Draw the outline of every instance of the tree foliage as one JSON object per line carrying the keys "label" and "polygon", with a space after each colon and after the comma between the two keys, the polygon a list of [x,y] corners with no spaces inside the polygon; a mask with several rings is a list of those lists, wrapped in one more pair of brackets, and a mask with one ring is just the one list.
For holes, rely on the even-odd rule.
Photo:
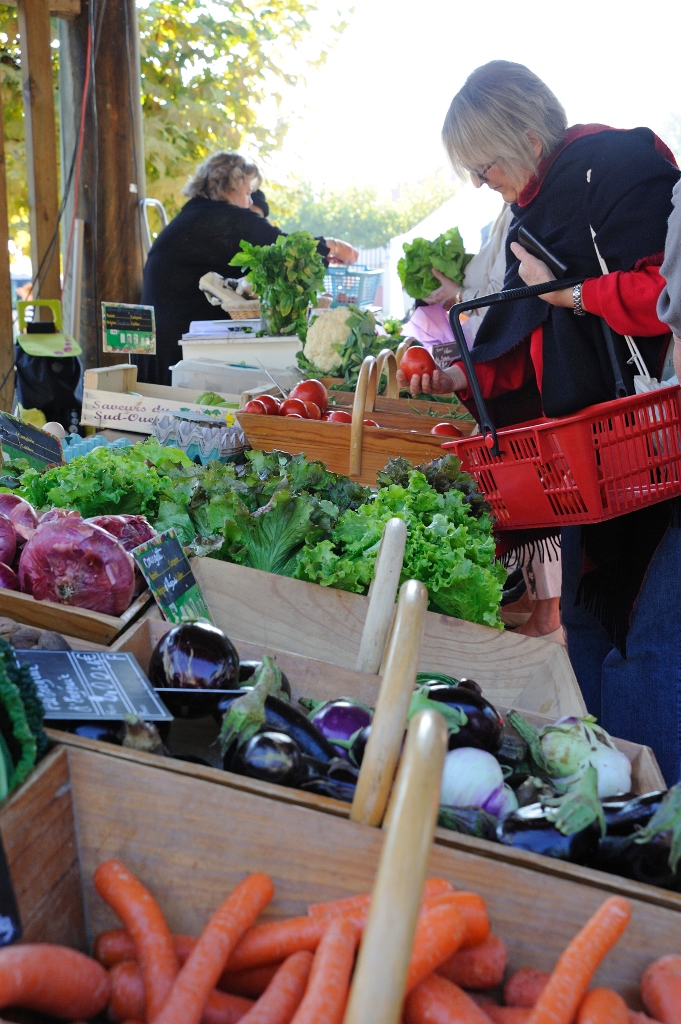
{"label": "tree foliage", "polygon": [[382,247],[393,237],[407,231],[435,210],[454,194],[457,184],[441,175],[437,175],[415,185],[401,186],[396,195],[382,195],[372,186],[353,184],[342,190],[316,189],[308,182],[296,180],[283,184],[265,182],[264,188],[271,210],[270,219],[287,231],[307,230],[316,235],[342,238],[364,248]]}

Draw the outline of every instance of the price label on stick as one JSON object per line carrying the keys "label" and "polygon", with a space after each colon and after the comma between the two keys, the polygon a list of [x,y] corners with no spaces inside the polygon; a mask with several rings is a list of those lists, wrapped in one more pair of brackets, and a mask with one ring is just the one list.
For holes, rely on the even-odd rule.
{"label": "price label on stick", "polygon": [[4,461],[25,459],[33,469],[43,470],[49,465],[63,463],[63,450],[59,439],[27,423],[21,421],[5,413],[0,413],[0,444]]}
{"label": "price label on stick", "polygon": [[16,651],[18,661],[28,667],[44,706],[46,720],[124,720],[127,714],[134,714],[146,721],[166,721],[173,717],[159,698],[132,655],[125,652],[97,651],[46,651],[33,649]]}
{"label": "price label on stick", "polygon": [[156,335],[154,306],[102,302],[103,351],[109,353],[132,353],[154,355],[156,351]]}
{"label": "price label on stick", "polygon": [[204,597],[174,530],[171,529],[134,549],[132,553],[165,619],[173,623],[202,619],[212,622],[212,618]]}

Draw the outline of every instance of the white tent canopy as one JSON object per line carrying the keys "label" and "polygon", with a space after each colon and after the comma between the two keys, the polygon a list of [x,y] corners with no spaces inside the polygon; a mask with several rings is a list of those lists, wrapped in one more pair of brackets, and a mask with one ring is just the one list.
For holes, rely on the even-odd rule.
{"label": "white tent canopy", "polygon": [[460,230],[466,251],[477,253],[481,246],[481,230],[495,220],[501,209],[502,201],[499,195],[486,187],[477,189],[469,182],[439,208],[406,233],[391,239],[389,262],[384,275],[383,310],[386,315],[402,319],[406,311],[404,294],[397,273],[397,263],[403,254],[403,243],[412,241],[417,237],[433,240],[445,231],[455,226]]}

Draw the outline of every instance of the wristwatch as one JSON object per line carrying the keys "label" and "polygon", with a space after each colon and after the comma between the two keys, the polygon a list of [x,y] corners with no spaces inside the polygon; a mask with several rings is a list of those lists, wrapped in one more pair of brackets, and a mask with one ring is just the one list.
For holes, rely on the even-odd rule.
{"label": "wristwatch", "polygon": [[582,283],[573,286],[573,313],[577,316],[584,316],[586,312],[583,307],[582,300]]}

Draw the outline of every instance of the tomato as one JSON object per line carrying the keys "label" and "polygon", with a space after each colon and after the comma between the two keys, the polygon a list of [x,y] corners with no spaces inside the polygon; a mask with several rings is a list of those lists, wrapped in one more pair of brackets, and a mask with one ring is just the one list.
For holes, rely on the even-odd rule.
{"label": "tomato", "polygon": [[432,435],[449,436],[460,438],[464,436],[463,432],[456,426],[449,422],[440,422],[433,426],[430,432]]}
{"label": "tomato", "polygon": [[325,386],[319,380],[313,379],[309,379],[301,382],[294,387],[290,393],[289,397],[300,399],[305,402],[312,402],[316,404],[322,412],[325,411],[328,405],[328,392]]}
{"label": "tomato", "polygon": [[437,367],[431,355],[425,348],[418,346],[411,346],[404,354],[399,368],[404,372],[408,379],[415,375],[422,376],[426,374],[430,376]]}
{"label": "tomato", "polygon": [[315,420],[320,420],[322,415],[319,406],[314,402],[305,400],[304,402],[307,412],[308,418]]}
{"label": "tomato", "polygon": [[263,415],[267,415],[267,409],[264,403],[258,399],[248,401],[242,411],[246,413]]}
{"label": "tomato", "polygon": [[255,400],[262,403],[265,407],[268,415],[278,415],[280,406],[280,401],[274,396],[268,394],[264,394]]}
{"label": "tomato", "polygon": [[307,417],[302,416],[300,413],[296,412],[290,412],[285,414],[285,418],[295,418],[304,419]]}
{"label": "tomato", "polygon": [[325,418],[329,421],[343,423],[352,423],[352,415],[344,409],[335,409],[327,413]]}
{"label": "tomato", "polygon": [[280,404],[279,414],[284,416],[293,413],[297,413],[303,418],[309,418],[305,404],[302,400],[295,398],[288,398]]}
{"label": "tomato", "polygon": [[375,427],[379,428],[379,425],[375,420],[371,419],[364,419],[363,421],[363,425],[366,426]]}

